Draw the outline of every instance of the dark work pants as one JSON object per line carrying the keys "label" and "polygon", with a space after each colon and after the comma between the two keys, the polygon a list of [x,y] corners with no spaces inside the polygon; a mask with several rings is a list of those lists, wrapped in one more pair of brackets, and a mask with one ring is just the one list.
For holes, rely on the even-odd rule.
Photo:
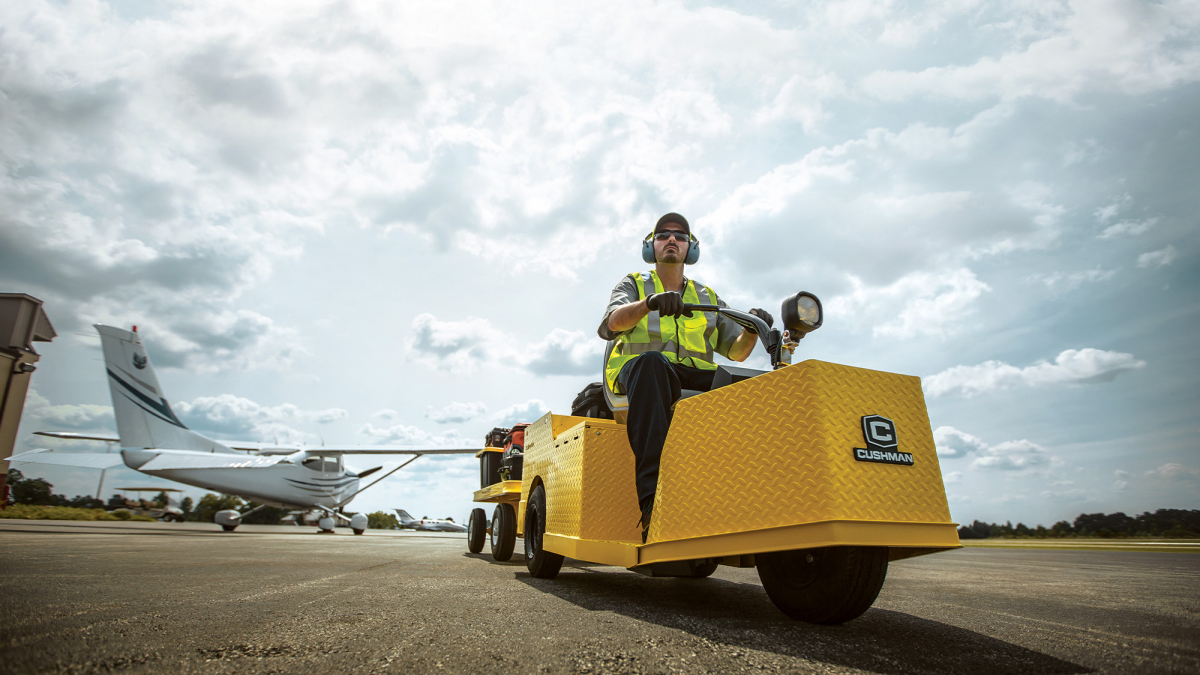
{"label": "dark work pants", "polygon": [[716,371],[701,370],[671,363],[659,352],[646,352],[624,365],[617,379],[629,398],[627,431],[636,462],[636,486],[639,505],[644,506],[655,495],[662,451],[672,418],[672,407],[681,395],[681,389],[709,391]]}

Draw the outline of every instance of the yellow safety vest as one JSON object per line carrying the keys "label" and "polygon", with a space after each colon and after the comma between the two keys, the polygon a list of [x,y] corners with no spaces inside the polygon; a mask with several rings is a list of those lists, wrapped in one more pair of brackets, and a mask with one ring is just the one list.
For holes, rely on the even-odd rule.
{"label": "yellow safety vest", "polygon": [[[717,344],[717,316],[710,312],[693,312],[693,316],[663,317],[656,311],[652,311],[632,329],[618,336],[608,358],[605,370],[607,385],[615,393],[620,393],[616,380],[621,368],[640,354],[652,351],[661,352],[670,362],[704,370],[715,370],[714,352]],[[664,292],[664,287],[655,270],[630,274],[638,288],[639,300],[643,300],[651,294]],[[717,294],[706,286],[687,280],[682,297],[685,304],[717,304]]]}

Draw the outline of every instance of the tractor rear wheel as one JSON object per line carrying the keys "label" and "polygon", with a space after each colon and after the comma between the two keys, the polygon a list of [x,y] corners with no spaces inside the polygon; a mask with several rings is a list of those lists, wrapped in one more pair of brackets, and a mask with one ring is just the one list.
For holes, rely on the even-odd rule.
{"label": "tractor rear wheel", "polygon": [[784,613],[793,619],[818,624],[840,624],[858,617],[873,604],[885,580],[888,561],[888,549],[884,547],[841,546],[776,552],[755,555],[756,567],[763,586],[772,602]]}
{"label": "tractor rear wheel", "polygon": [[524,542],[526,565],[532,577],[551,580],[557,576],[564,561],[564,556],[547,551],[543,547],[543,536],[546,530],[546,500],[545,489],[539,484],[532,492],[526,507],[525,531]]}
{"label": "tractor rear wheel", "polygon": [[468,526],[467,535],[469,552],[477,554],[482,551],[487,533],[487,517],[483,508],[475,508],[471,512],[468,522]]}
{"label": "tractor rear wheel", "polygon": [[516,517],[512,504],[502,503],[497,505],[492,517],[491,552],[494,559],[501,562],[510,560],[514,550],[516,534]]}

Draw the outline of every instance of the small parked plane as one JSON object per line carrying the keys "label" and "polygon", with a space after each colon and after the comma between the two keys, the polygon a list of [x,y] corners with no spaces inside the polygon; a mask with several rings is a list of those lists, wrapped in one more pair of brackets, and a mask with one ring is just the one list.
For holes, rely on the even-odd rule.
{"label": "small parked plane", "polygon": [[410,529],[421,531],[460,532],[467,532],[467,527],[457,524],[450,520],[432,519],[415,519],[403,509],[395,509],[398,516],[401,528]]}
{"label": "small parked plane", "polygon": [[[226,531],[233,531],[250,512],[269,506],[298,509],[293,516],[321,511],[318,528],[331,532],[338,518],[348,522],[357,535],[367,529],[367,517],[361,513],[350,518],[337,511],[359,493],[424,455],[476,453],[478,448],[450,448],[426,446],[361,446],[311,447],[254,442],[223,442],[210,439],[186,427],[177,417],[165,398],[138,332],[96,324],[101,339],[119,438],[50,431],[34,433],[50,437],[120,443],[120,453],[77,453],[40,449],[11,456],[10,461],[104,469],[123,464],[142,473],[259,502],[260,506],[248,511],[222,510],[214,518]],[[358,472],[344,464],[343,455],[374,455],[410,454],[416,456],[360,489],[359,481],[383,467]]]}

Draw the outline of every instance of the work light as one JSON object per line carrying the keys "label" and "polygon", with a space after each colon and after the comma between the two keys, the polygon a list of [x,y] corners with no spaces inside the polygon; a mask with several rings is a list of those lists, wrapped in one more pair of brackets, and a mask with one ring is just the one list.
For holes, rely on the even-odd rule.
{"label": "work light", "polygon": [[797,339],[821,326],[823,318],[822,306],[818,298],[809,292],[801,291],[784,301],[782,307],[782,316],[784,325],[789,331],[792,338]]}

